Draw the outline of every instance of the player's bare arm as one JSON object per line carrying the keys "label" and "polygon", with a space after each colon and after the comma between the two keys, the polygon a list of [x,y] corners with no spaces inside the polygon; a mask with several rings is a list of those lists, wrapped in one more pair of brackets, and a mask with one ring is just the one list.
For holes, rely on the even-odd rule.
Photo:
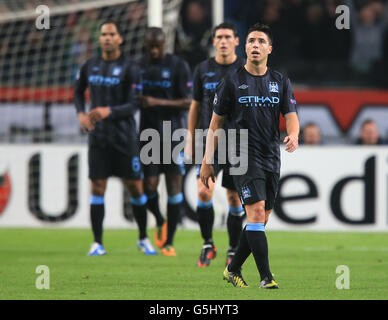
{"label": "player's bare arm", "polygon": [[286,151],[291,152],[295,151],[299,144],[298,143],[298,139],[300,127],[298,118],[296,113],[292,112],[285,115],[286,126],[287,134],[283,142],[286,143]]}
{"label": "player's bare arm", "polygon": [[190,107],[189,115],[188,120],[188,134],[186,142],[185,150],[185,154],[191,158],[192,159],[194,159],[195,155],[195,131],[196,125],[198,121],[198,114],[200,106],[200,102],[196,101],[197,100],[192,100]]}
{"label": "player's bare arm", "polygon": [[208,181],[210,177],[214,183],[215,179],[214,169],[211,163],[213,156],[218,144],[218,136],[215,134],[217,130],[223,128],[224,122],[224,116],[217,115],[213,111],[213,114],[209,128],[206,140],[206,148],[200,172],[200,178],[203,184],[209,189],[209,185]]}

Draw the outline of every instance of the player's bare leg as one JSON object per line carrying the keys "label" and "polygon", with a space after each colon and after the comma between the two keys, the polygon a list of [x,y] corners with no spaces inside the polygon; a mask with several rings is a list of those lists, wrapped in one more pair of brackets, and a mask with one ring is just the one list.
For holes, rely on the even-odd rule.
{"label": "player's bare leg", "polygon": [[144,179],[144,189],[147,194],[148,194],[152,192],[156,192],[158,187],[159,181],[159,176],[149,176]]}
{"label": "player's bare leg", "polygon": [[266,226],[268,222],[270,214],[271,214],[272,210],[272,209],[270,210],[266,210],[265,213],[265,219],[264,226]]}
{"label": "player's bare leg", "polygon": [[123,179],[123,182],[124,184],[131,196],[132,197],[136,198],[142,196],[140,195],[144,194],[143,180],[139,179],[140,180],[135,180]]}

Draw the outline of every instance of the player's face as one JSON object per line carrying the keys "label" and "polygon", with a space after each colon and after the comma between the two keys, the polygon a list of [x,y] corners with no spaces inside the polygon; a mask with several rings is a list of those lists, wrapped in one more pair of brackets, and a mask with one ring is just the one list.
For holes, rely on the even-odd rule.
{"label": "player's face", "polygon": [[363,127],[361,133],[361,138],[363,142],[363,144],[367,144],[372,145],[376,144],[378,140],[379,134],[377,126],[375,123],[365,123]]}
{"label": "player's face", "polygon": [[235,49],[239,44],[239,38],[234,36],[234,32],[232,30],[228,29],[218,29],[215,34],[214,38],[213,39],[213,46],[215,47],[217,54],[218,54],[224,57],[235,54]]}
{"label": "player's face", "polygon": [[101,48],[104,52],[112,52],[117,50],[123,41],[122,37],[120,35],[117,30],[116,26],[113,24],[108,24],[110,23],[106,24],[105,24],[101,27],[99,41]]}
{"label": "player's face", "polygon": [[314,145],[319,144],[321,139],[320,138],[320,132],[318,127],[314,126],[307,126],[303,131],[303,140],[305,144],[309,144]]}
{"label": "player's face", "polygon": [[247,60],[253,63],[257,64],[263,62],[267,60],[268,56],[272,51],[272,46],[267,35],[263,32],[259,31],[254,31],[249,33],[247,37],[245,49],[246,49]]}
{"label": "player's face", "polygon": [[165,44],[164,40],[150,39],[146,39],[145,45],[146,47],[146,49],[151,60],[159,60],[163,58],[164,52],[164,44]]}

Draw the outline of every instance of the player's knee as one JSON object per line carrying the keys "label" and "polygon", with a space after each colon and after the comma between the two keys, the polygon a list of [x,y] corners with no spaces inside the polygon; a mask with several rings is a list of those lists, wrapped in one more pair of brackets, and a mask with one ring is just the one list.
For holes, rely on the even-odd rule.
{"label": "player's knee", "polygon": [[213,194],[211,190],[206,188],[207,187],[200,187],[198,190],[198,200],[202,202],[207,202],[211,200],[213,195]]}
{"label": "player's knee", "polygon": [[166,175],[166,183],[167,191],[168,195],[175,195],[181,192],[182,190],[182,176],[176,175]]}
{"label": "player's knee", "polygon": [[157,191],[158,183],[158,179],[148,178],[147,177],[144,181],[144,189],[147,194],[155,193]]}
{"label": "player's knee", "polygon": [[167,192],[169,196],[172,196],[178,194],[182,191],[182,188],[179,186],[173,185],[172,187],[171,185],[167,188]]}
{"label": "player's knee", "polygon": [[257,223],[264,223],[266,214],[265,213],[265,202],[263,201],[261,201],[251,205],[246,205],[246,207],[245,207],[247,212],[248,222]]}
{"label": "player's knee", "polygon": [[272,211],[272,209],[268,210],[265,210],[265,225],[268,223],[269,217]]}
{"label": "player's knee", "polygon": [[265,216],[266,218],[264,204],[262,204],[260,203],[257,207],[257,209],[255,211],[255,216],[256,216],[258,220],[263,221],[265,221]]}
{"label": "player's knee", "polygon": [[227,195],[228,200],[228,204],[233,207],[239,207],[241,206],[241,202],[238,193],[236,191],[228,190]]}
{"label": "player's knee", "polygon": [[91,192],[93,195],[100,196],[104,196],[106,188],[106,181],[100,180],[93,180],[91,184]]}
{"label": "player's knee", "polygon": [[137,198],[141,196],[144,192],[141,184],[138,183],[134,181],[126,181],[125,186],[126,184],[127,189],[132,197]]}

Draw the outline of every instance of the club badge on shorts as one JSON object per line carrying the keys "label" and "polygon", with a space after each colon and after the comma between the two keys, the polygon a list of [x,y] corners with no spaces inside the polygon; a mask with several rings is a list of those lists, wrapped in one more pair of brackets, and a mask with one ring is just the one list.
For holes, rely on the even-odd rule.
{"label": "club badge on shorts", "polygon": [[269,91],[273,93],[277,93],[279,92],[278,83],[274,82],[269,82]]}

